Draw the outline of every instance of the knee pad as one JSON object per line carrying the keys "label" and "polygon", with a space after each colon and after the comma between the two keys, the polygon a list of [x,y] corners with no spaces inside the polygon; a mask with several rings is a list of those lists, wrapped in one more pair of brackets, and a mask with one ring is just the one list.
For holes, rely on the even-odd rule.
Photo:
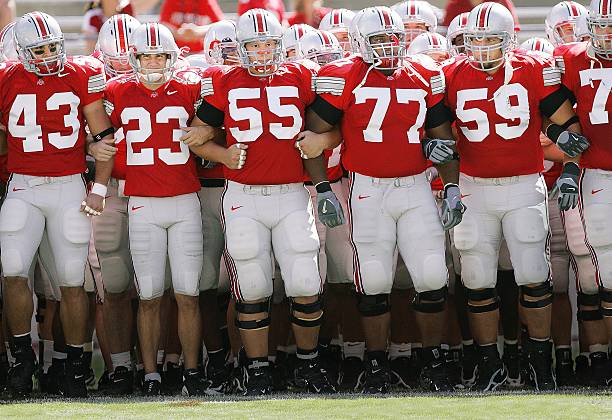
{"label": "knee pad", "polygon": [[101,215],[94,219],[94,235],[96,251],[100,253],[113,253],[119,250],[125,237],[127,236],[127,217],[116,211],[106,211]]}
{"label": "knee pad", "polygon": [[[315,302],[305,304],[296,302],[294,298],[290,298],[290,304],[291,322],[296,325],[304,327],[317,327],[321,325],[323,313],[322,297],[319,295]],[[301,318],[296,315],[296,313],[309,314],[319,314],[314,318]]]}
{"label": "knee pad", "polygon": [[[586,294],[578,291],[577,298],[578,307],[577,316],[577,321],[598,321],[603,319],[602,312],[600,306],[600,299],[598,294]],[[594,309],[583,309],[584,306],[596,308]]]}
{"label": "knee pad", "polygon": [[[499,307],[499,297],[495,288],[488,288],[476,290],[474,289],[466,288],[466,292],[468,301],[468,311],[472,313],[482,313],[496,311]],[[483,303],[491,300],[493,302]]]}
{"label": "knee pad", "polygon": [[358,296],[358,309],[361,315],[366,317],[382,315],[390,311],[389,294],[368,295],[360,294]]}
{"label": "knee pad", "polygon": [[248,218],[234,218],[226,227],[226,234],[227,238],[226,243],[227,249],[229,253],[234,260],[248,260],[256,258],[261,251],[258,222]]}
{"label": "knee pad", "polygon": [[567,239],[568,250],[575,256],[590,256],[590,251],[586,245],[584,228],[578,206],[577,208],[563,212],[563,219],[565,231]]}
{"label": "knee pad", "polygon": [[393,278],[392,267],[386,267],[381,260],[367,258],[367,249],[359,253],[359,262],[358,267],[363,287],[363,291],[369,295],[386,294],[390,293],[393,285]]}
{"label": "knee pad", "polygon": [[254,303],[237,301],[236,304],[236,310],[238,314],[261,314],[261,318],[256,320],[240,320],[238,316],[236,318],[236,325],[239,329],[248,330],[255,330],[269,327],[271,319],[270,316],[270,298],[268,297],[263,301]]}
{"label": "knee pad", "polygon": [[140,300],[152,300],[163,296],[166,289],[163,278],[155,279],[151,276],[143,276],[139,277],[135,276],[135,283],[138,293]]}
{"label": "knee pad", "polygon": [[[3,237],[20,231],[24,229],[28,220],[28,204],[22,200],[9,198],[4,201],[0,215],[0,232]],[[13,277],[28,277],[31,261],[25,261],[25,257],[19,248],[12,248],[14,249],[4,247],[1,252],[2,258],[2,269],[4,276]]]}
{"label": "knee pad", "polygon": [[83,245],[89,243],[91,236],[91,222],[88,217],[77,208],[70,208],[62,210],[64,211],[62,222],[62,231],[66,240],[75,245]]}
{"label": "knee pad", "polygon": [[601,301],[601,312],[604,317],[612,317],[612,290],[608,290],[602,287],[599,292],[599,296]]}
{"label": "knee pad", "polygon": [[612,227],[610,224],[610,214],[612,214],[612,205],[608,204],[592,204],[585,207],[584,211],[584,215],[586,222],[586,232],[589,243],[592,247],[597,258],[598,268],[601,282],[605,288],[612,289]]}
{"label": "knee pad", "polygon": [[[553,296],[553,288],[550,281],[546,281],[533,287],[528,287],[524,285],[520,286],[520,304],[525,308],[543,308],[552,304]],[[527,300],[526,297],[538,298],[534,300]]]}
{"label": "knee pad", "polygon": [[266,273],[260,262],[256,260],[253,260],[249,262],[236,261],[237,281],[240,294],[240,300],[253,301],[266,298],[271,295],[273,290],[272,279]]}
{"label": "knee pad", "polygon": [[444,311],[449,287],[445,286],[439,289],[416,293],[413,303],[414,310],[423,313],[438,313]]}

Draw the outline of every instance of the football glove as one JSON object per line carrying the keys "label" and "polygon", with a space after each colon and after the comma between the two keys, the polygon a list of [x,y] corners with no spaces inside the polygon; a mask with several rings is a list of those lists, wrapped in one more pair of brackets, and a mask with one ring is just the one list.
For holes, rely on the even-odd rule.
{"label": "football glove", "polygon": [[333,191],[317,192],[317,203],[319,219],[324,226],[331,228],[341,225],[345,222],[345,216],[341,205]]}
{"label": "football glove", "polygon": [[564,165],[563,170],[560,176],[557,180],[553,189],[550,194],[553,196],[558,192],[558,199],[559,207],[562,211],[566,211],[577,206],[578,200],[579,186],[578,188],[579,180],[580,170],[577,164],[572,162],[569,162]]}
{"label": "football glove", "polygon": [[589,141],[583,135],[573,132],[568,131],[564,131],[558,135],[556,143],[560,150],[570,157],[576,157],[587,149],[590,145]]}
{"label": "football glove", "polygon": [[451,148],[455,144],[455,140],[435,139],[424,139],[422,146],[425,157],[435,164],[444,164],[456,158],[455,151]]}
{"label": "football glove", "polygon": [[447,184],[444,189],[444,194],[441,209],[441,219],[443,227],[445,231],[450,230],[461,222],[463,213],[467,210],[466,206],[462,202],[459,187],[455,184]]}

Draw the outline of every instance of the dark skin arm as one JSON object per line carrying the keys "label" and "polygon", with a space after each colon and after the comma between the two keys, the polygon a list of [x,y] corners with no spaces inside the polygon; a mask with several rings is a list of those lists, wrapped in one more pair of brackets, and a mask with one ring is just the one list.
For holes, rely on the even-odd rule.
{"label": "dark skin arm", "polygon": [[[312,159],[303,159],[304,166],[314,185],[318,184],[320,182],[327,181],[326,165],[322,155]],[[312,110],[308,109],[306,113],[306,129],[315,133],[325,133],[333,130],[334,126],[328,123]]]}

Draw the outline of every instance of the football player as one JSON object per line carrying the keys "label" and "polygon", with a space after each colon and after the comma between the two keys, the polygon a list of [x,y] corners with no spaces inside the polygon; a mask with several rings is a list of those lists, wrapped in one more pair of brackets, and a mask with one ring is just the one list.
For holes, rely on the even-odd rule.
{"label": "football player", "polygon": [[[112,141],[112,129],[102,106],[102,92],[104,88],[104,72],[99,62],[88,57],[76,57],[70,60],[66,57],[63,34],[56,20],[44,13],[31,12],[17,20],[13,31],[20,62],[2,69],[0,79],[2,124],[7,127],[8,167],[13,174],[8,187],[7,197],[0,213],[0,240],[5,278],[4,289],[6,317],[12,336],[12,353],[17,359],[10,372],[9,387],[13,396],[30,395],[35,361],[31,346],[30,325],[32,314],[32,299],[27,280],[28,272],[40,244],[51,257],[58,276],[53,276],[60,287],[63,303],[60,313],[68,350],[65,396],[87,396],[85,377],[87,373],[83,361],[83,350],[87,320],[87,300],[83,286],[91,224],[85,215],[96,216],[103,211],[107,183],[112,165],[100,161],[93,190],[87,195],[81,174],[85,171],[85,121],[97,140]],[[40,243],[45,232],[49,243]]]}
{"label": "football player", "polygon": [[319,30],[331,32],[338,40],[344,52],[348,54],[352,53],[349,36],[349,29],[355,13],[349,10],[341,8],[342,9],[334,9],[326,15],[324,16],[319,25]]}
{"label": "football player", "polygon": [[438,24],[437,17],[433,8],[428,2],[419,0],[407,0],[392,6],[393,10],[398,13],[402,20],[405,34],[407,47],[409,47],[412,41],[420,34],[426,32],[435,32]]}
{"label": "football player", "polygon": [[449,51],[452,56],[456,56],[465,52],[464,45],[464,40],[463,35],[467,26],[467,19],[470,12],[464,12],[454,18],[450,23],[447,29],[447,33],[446,37],[449,45],[448,44]]}
{"label": "football player", "polygon": [[305,24],[296,24],[287,28],[283,31],[283,35],[282,40],[285,52],[285,57],[287,62],[298,60],[300,58],[298,54],[299,53],[298,48],[299,41],[306,33],[316,30],[309,25]]}
{"label": "football player", "polygon": [[543,57],[512,52],[515,37],[512,13],[502,5],[487,1],[471,10],[464,39],[467,56],[459,59],[445,68],[447,79],[447,102],[455,114],[458,134],[457,146],[461,159],[460,183],[468,209],[461,224],[454,229],[455,244],[461,255],[462,279],[466,287],[472,332],[480,350],[476,390],[491,391],[505,383],[508,375],[497,349],[497,330],[499,319],[499,304],[496,289],[498,258],[502,233],[507,243],[516,282],[520,287],[521,310],[528,328],[529,339],[526,343],[532,380],[537,390],[556,389],[552,366],[550,335],[552,290],[548,242],[549,228],[546,201],[547,195],[546,186],[539,173],[544,169],[540,135],[543,115],[564,126],[564,136],[556,143],[569,152],[589,145],[585,138],[568,130],[580,130],[569,103],[559,89],[560,75],[553,62]]}
{"label": "football player", "polygon": [[546,33],[549,41],[555,45],[559,45],[579,41],[579,39],[576,35],[576,26],[578,18],[587,14],[587,9],[582,5],[573,1],[562,1],[551,8],[545,20]]}
{"label": "football player", "polygon": [[436,33],[423,33],[416,37],[409,46],[407,51],[408,55],[420,54],[424,54],[432,58],[435,62],[440,63],[448,59],[449,57],[448,43],[445,37]]}

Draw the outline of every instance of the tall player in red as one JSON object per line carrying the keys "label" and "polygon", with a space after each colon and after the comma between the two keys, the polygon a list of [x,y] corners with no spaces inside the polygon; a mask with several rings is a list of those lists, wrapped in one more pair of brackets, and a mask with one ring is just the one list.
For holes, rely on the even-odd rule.
{"label": "tall player in red", "polygon": [[[402,61],[405,49],[403,26],[400,16],[386,7],[371,7],[363,10],[355,16],[356,31],[353,35],[362,55],[331,63],[321,69],[317,81],[317,97],[308,114],[307,128],[316,132],[324,132],[339,124],[341,129],[344,149],[342,156],[343,166],[350,171],[349,214],[355,280],[368,352],[364,389],[366,393],[387,392],[390,382],[389,366],[385,353],[390,322],[389,297],[393,282],[393,258],[397,246],[412,277],[417,294],[414,305],[420,330],[426,332],[423,337],[425,364],[420,383],[428,390],[450,390],[440,344],[444,327],[448,275],[445,263],[443,227],[425,173],[427,163],[422,150],[425,133],[435,138],[450,139],[452,135],[446,110],[443,104],[444,77],[431,60],[410,59]],[[458,164],[454,161],[439,168],[446,183],[443,207],[444,228],[449,229],[460,222],[463,209],[457,184]],[[452,161],[453,151],[447,146],[454,141],[432,140],[423,146],[429,153],[442,149]]]}
{"label": "tall player in red", "polygon": [[309,194],[303,185],[305,165],[316,187],[320,219],[327,226],[342,224],[342,209],[326,179],[323,158],[303,161],[293,144],[303,128],[304,110],[314,100],[311,71],[297,64],[283,65],[282,28],[275,16],[262,9],[253,9],[241,16],[237,23],[237,36],[241,66],[225,69],[212,67],[203,80],[205,97],[197,115],[202,122],[215,127],[225,126],[229,147],[248,143],[249,160],[240,170],[225,170],[226,185],[222,200],[222,217],[226,240],[225,258],[231,278],[238,316],[238,325],[249,361],[245,374],[247,395],[259,395],[271,392],[272,381],[268,358],[268,340],[270,300],[272,293],[272,249],[280,266],[287,296],[291,303],[291,317],[297,348],[298,363],[294,379],[297,386],[310,392],[325,393],[334,391],[319,363],[317,345],[322,309],[320,297],[321,285],[317,260],[319,246]]}
{"label": "tall player in red", "polygon": [[470,13],[464,37],[467,57],[459,58],[444,69],[447,76],[447,102],[456,115],[458,138],[457,145],[461,160],[460,183],[468,209],[461,224],[455,228],[455,244],[461,255],[462,279],[466,287],[472,332],[481,352],[476,389],[491,391],[504,384],[508,376],[497,350],[497,328],[499,320],[499,305],[495,286],[501,237],[503,233],[509,250],[516,281],[520,288],[521,309],[529,331],[527,346],[531,379],[537,390],[556,388],[552,368],[550,336],[552,291],[549,250],[549,227],[546,201],[547,188],[540,174],[544,167],[540,136],[543,115],[565,126],[557,144],[569,151],[579,150],[588,144],[583,137],[565,130],[569,128],[579,130],[569,103],[559,91],[560,76],[551,59],[510,51],[514,38],[514,23],[510,12],[498,3],[484,2]]}
{"label": "tall player in red", "polygon": [[[5,202],[0,213],[0,241],[2,249],[2,264],[5,277],[4,290],[7,323],[12,335],[12,347],[16,362],[10,372],[9,387],[13,396],[30,395],[35,362],[31,347],[30,326],[32,314],[32,295],[27,283],[28,272],[39,245],[48,265],[57,272],[56,280],[60,285],[63,303],[60,313],[68,350],[66,396],[86,396],[83,356],[87,319],[87,300],[83,286],[91,223],[79,210],[79,206],[88,215],[99,215],[103,209],[107,183],[112,167],[107,163],[100,163],[92,191],[87,195],[82,177],[85,167],[85,122],[97,139],[112,139],[112,129],[102,107],[102,92],[104,88],[104,73],[99,61],[84,57],[67,59],[61,29],[55,19],[43,13],[34,12],[25,15],[15,23],[15,39],[20,61],[5,68],[0,73],[0,109],[3,125],[7,126],[8,169],[12,173]],[[41,242],[44,234],[49,240]]]}
{"label": "tall player in red", "polygon": [[[581,284],[580,309],[583,315],[588,314],[586,321],[596,321],[602,314],[607,327],[608,339],[612,336],[612,225],[610,218],[612,207],[612,147],[610,143],[612,101],[609,96],[612,83],[612,0],[593,0],[588,8],[587,23],[591,41],[560,46],[554,51],[563,70],[562,83],[569,91],[569,96],[576,104],[576,111],[585,134],[591,142],[591,146],[578,158],[568,159],[558,183],[560,194],[560,207],[565,210],[578,205],[585,230],[585,241],[595,264],[597,285]],[[602,373],[601,382],[612,383],[612,365],[604,361],[608,346],[600,346],[597,350],[599,356],[594,360]]]}

